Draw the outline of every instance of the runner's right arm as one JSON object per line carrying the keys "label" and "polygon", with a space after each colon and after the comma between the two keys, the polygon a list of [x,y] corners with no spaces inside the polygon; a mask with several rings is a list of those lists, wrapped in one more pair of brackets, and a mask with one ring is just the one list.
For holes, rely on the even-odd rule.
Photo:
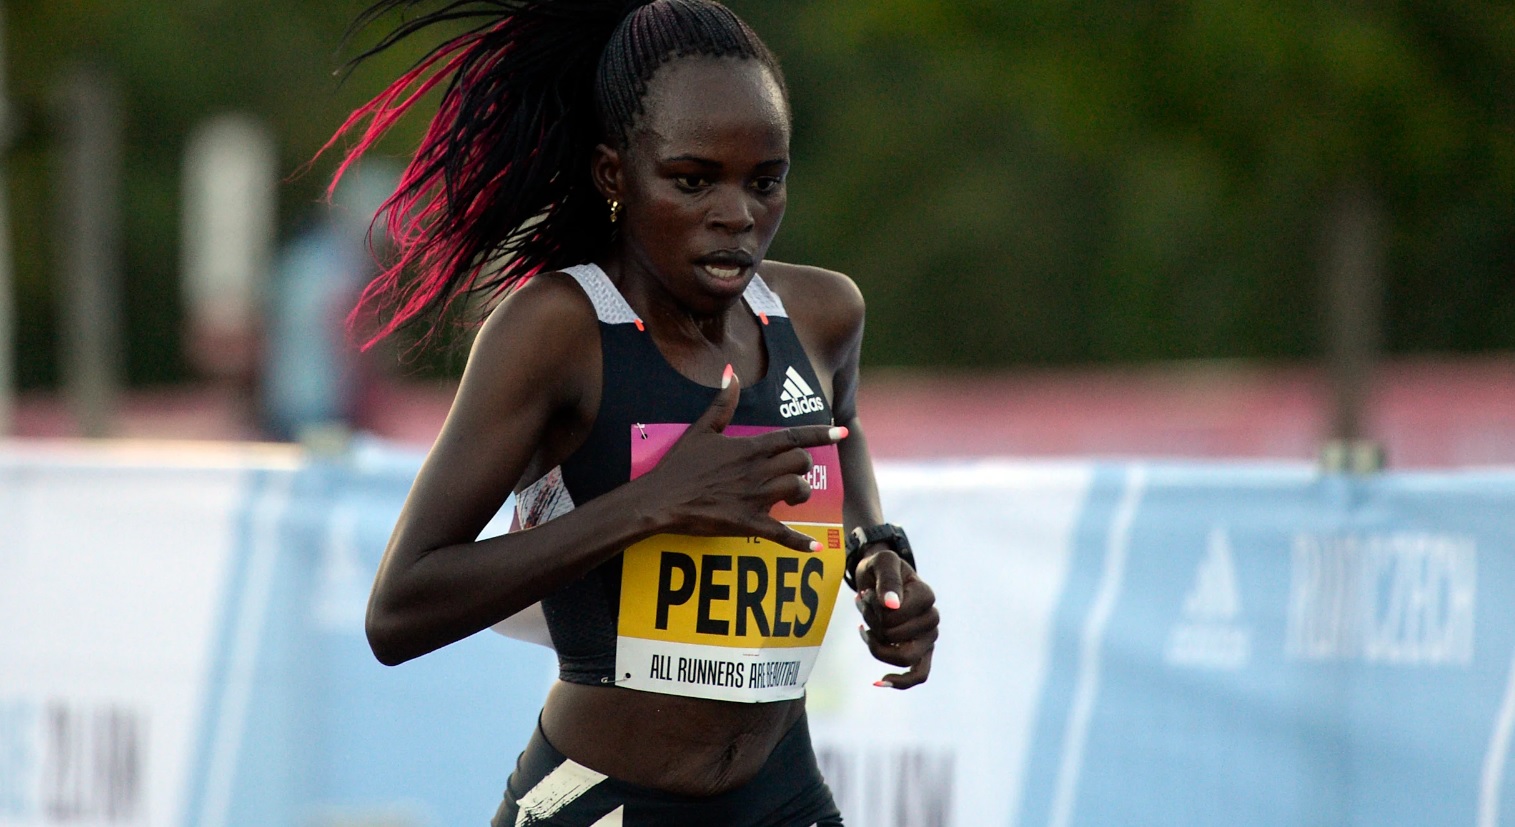
{"label": "runner's right arm", "polygon": [[382,559],[369,602],[366,627],[371,647],[379,660],[392,666],[467,637],[542,599],[633,543],[659,533],[758,536],[801,549],[811,540],[774,520],[768,512],[775,501],[803,499],[808,493],[798,475],[810,467],[802,448],[835,442],[826,425],[787,429],[752,438],[728,439],[719,434],[735,408],[740,386],[734,381],[649,473],[536,528],[478,541],[477,535],[500,508],[553,429],[581,427],[590,400],[597,400],[600,369],[597,322],[585,297],[567,278],[541,276],[502,303],[480,329],[452,409],[411,490]]}

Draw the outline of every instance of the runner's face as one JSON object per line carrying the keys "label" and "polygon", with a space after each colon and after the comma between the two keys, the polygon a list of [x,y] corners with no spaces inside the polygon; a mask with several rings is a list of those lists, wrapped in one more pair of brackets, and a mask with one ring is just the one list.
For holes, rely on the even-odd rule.
{"label": "runner's face", "polygon": [[755,59],[678,58],[656,71],[644,100],[645,111],[629,141],[619,177],[625,196],[621,229],[628,265],[653,277],[673,298],[694,312],[718,312],[742,293],[780,226],[786,204],[785,178],[789,167],[790,118],[782,91],[770,72]]}

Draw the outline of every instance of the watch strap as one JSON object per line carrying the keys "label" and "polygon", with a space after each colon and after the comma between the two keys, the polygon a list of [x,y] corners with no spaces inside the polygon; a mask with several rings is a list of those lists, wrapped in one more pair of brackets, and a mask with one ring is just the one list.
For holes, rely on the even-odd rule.
{"label": "watch strap", "polygon": [[914,569],[918,570],[910,543],[902,527],[890,522],[871,526],[854,528],[847,536],[847,551],[844,567],[844,582],[856,591],[856,571],[863,558],[865,549],[876,543],[883,543]]}

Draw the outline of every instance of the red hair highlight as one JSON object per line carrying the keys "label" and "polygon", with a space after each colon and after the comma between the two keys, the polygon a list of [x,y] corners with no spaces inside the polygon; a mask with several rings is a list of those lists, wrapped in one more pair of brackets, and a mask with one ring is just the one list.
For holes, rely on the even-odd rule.
{"label": "red hair highlight", "polygon": [[603,140],[623,146],[652,76],[665,61],[684,54],[759,58],[780,78],[776,63],[755,35],[724,6],[705,0],[455,0],[414,18],[407,15],[427,0],[379,0],[358,19],[361,27],[395,11],[404,16],[397,29],[357,59],[361,60],[431,26],[473,19],[475,27],[445,42],[348,118],[321,152],[329,151],[344,135],[359,135],[334,174],[332,187],[425,96],[443,85],[441,102],[395,190],[382,205],[371,229],[382,221],[394,249],[349,316],[349,330],[363,329],[364,349],[411,322],[428,322],[423,345],[462,296],[497,297],[542,272],[592,260],[608,249],[615,235],[606,204],[588,173],[594,147]]}
{"label": "red hair highlight", "polygon": [[[464,239],[439,236],[432,231],[450,208],[444,187],[435,179],[448,150],[449,125],[458,112],[460,96],[453,82],[417,150],[401,176],[395,191],[382,204],[373,222],[383,221],[396,253],[364,290],[348,318],[349,331],[363,328],[369,316],[378,317],[384,305],[392,305],[392,313],[369,331],[361,347],[365,350],[425,312],[435,301],[442,300],[444,312],[449,302],[450,269],[465,254]],[[478,32],[445,44],[349,116],[317,154],[328,152],[340,139],[367,121],[356,143],[345,154],[327,189],[327,199],[332,198],[341,180],[406,113],[435,88],[453,76],[483,38]],[[412,267],[419,272],[415,282],[405,286],[402,275]],[[475,265],[464,287],[471,287],[483,263]]]}

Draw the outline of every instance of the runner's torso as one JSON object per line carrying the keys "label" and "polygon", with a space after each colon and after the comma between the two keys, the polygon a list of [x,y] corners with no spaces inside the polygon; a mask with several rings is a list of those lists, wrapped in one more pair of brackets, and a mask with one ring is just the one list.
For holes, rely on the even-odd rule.
{"label": "runner's torso", "polygon": [[[542,602],[561,669],[543,715],[546,736],[567,755],[616,777],[674,791],[709,794],[739,783],[754,771],[800,712],[800,699],[838,592],[842,562],[842,489],[835,447],[813,448],[812,498],[800,506],[776,505],[773,515],[821,541],[821,553],[798,552],[755,538],[698,538],[664,534],[636,544]],[[598,267],[587,265],[566,270],[589,295],[598,317],[603,362],[601,399],[593,428],[579,449],[518,496],[518,520],[526,528],[559,516],[651,469],[683,430],[709,407],[717,389],[695,383],[670,366],[614,285]],[[761,324],[768,365],[764,378],[744,387],[729,436],[832,421],[830,405],[779,298],[756,276],[743,298]]]}

